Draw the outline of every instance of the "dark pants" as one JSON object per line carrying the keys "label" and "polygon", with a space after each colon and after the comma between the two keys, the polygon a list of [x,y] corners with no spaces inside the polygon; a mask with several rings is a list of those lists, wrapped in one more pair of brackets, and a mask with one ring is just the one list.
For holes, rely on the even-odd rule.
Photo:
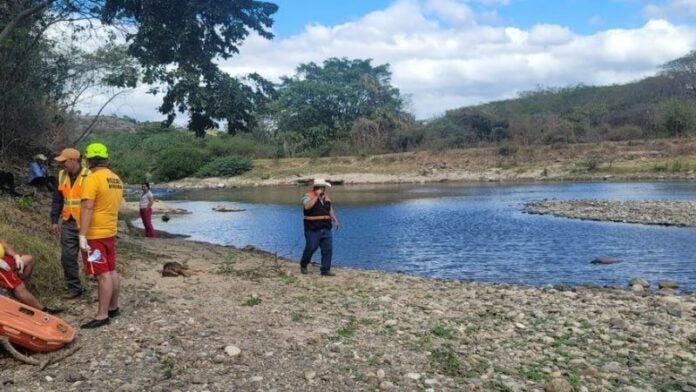
{"label": "dark pants", "polygon": [[82,291],[82,286],[79,275],[79,265],[78,261],[79,251],[79,232],[76,223],[74,219],[62,222],[61,227],[61,235],[60,239],[61,247],[61,261],[67,286],[69,291],[77,293]]}
{"label": "dark pants", "polygon": [[145,229],[145,233],[146,237],[152,238],[156,237],[156,233],[152,224],[152,208],[140,208],[140,215]]}
{"label": "dark pants", "polygon": [[331,229],[319,229],[317,230],[305,230],[305,235],[306,243],[301,261],[301,265],[306,267],[310,262],[312,256],[319,246],[321,249],[321,272],[324,273],[330,271],[332,258],[332,234]]}

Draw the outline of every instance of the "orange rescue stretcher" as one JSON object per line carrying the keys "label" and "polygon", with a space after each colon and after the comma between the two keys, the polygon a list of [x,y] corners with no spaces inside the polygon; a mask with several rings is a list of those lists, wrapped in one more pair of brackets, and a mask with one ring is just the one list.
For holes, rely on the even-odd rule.
{"label": "orange rescue stretcher", "polygon": [[76,329],[61,319],[0,295],[0,335],[8,338],[11,343],[36,352],[51,352],[57,350],[74,341]]}

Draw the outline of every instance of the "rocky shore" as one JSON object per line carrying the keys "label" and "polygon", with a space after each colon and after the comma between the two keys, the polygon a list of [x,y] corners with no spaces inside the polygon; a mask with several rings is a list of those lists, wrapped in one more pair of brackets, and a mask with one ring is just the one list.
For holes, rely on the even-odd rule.
{"label": "rocky shore", "polygon": [[[603,289],[588,287],[538,288],[440,280],[371,271],[338,269],[336,278],[320,278],[317,267],[310,268],[310,275],[300,275],[298,265],[252,249],[242,250],[176,239],[146,239],[124,235],[119,242],[121,266],[125,276],[120,316],[104,329],[79,332],[80,352],[42,371],[0,355],[0,383],[3,391],[363,391],[648,391],[659,390],[696,391],[696,295],[679,295],[670,290]],[[89,297],[69,304],[64,319],[76,324],[90,317],[96,304]],[[186,262],[195,273],[192,277],[163,278],[160,273],[163,262]]]}
{"label": "rocky shore", "polygon": [[696,226],[696,201],[619,201],[597,200],[543,200],[527,203],[524,207],[524,211],[531,214],[548,214],[561,217],[591,220],[636,223],[654,225],[679,226]]}

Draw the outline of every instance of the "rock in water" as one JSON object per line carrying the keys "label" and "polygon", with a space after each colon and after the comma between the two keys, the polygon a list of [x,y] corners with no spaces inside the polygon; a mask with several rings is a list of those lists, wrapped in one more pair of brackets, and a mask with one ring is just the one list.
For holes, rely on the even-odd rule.
{"label": "rock in water", "polygon": [[608,265],[620,263],[623,261],[616,258],[604,256],[595,259],[591,262],[592,264],[607,265]]}
{"label": "rock in water", "polygon": [[631,279],[629,283],[629,287],[638,286],[642,286],[640,287],[646,288],[650,287],[650,285],[645,279],[638,277]]}
{"label": "rock in water", "polygon": [[566,380],[562,378],[556,378],[547,383],[544,389],[545,392],[570,392],[572,391],[570,383]]}
{"label": "rock in water", "polygon": [[662,281],[658,282],[658,287],[661,289],[675,289],[679,288],[679,284],[675,281],[665,280],[666,281]]}

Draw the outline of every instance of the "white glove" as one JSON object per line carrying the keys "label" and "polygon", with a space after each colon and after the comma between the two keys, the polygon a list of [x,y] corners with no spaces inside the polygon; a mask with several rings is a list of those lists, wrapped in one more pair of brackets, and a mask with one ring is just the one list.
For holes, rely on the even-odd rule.
{"label": "white glove", "polygon": [[0,259],[0,269],[1,269],[5,271],[10,271],[11,269],[9,265],[1,258]]}
{"label": "white glove", "polygon": [[86,252],[90,252],[92,250],[91,249],[88,244],[86,236],[82,235],[79,235],[79,248],[84,251]]}
{"label": "white glove", "polygon": [[19,272],[21,275],[23,272],[24,266],[24,262],[20,255],[18,254],[17,253],[14,257],[16,265],[16,268]]}

